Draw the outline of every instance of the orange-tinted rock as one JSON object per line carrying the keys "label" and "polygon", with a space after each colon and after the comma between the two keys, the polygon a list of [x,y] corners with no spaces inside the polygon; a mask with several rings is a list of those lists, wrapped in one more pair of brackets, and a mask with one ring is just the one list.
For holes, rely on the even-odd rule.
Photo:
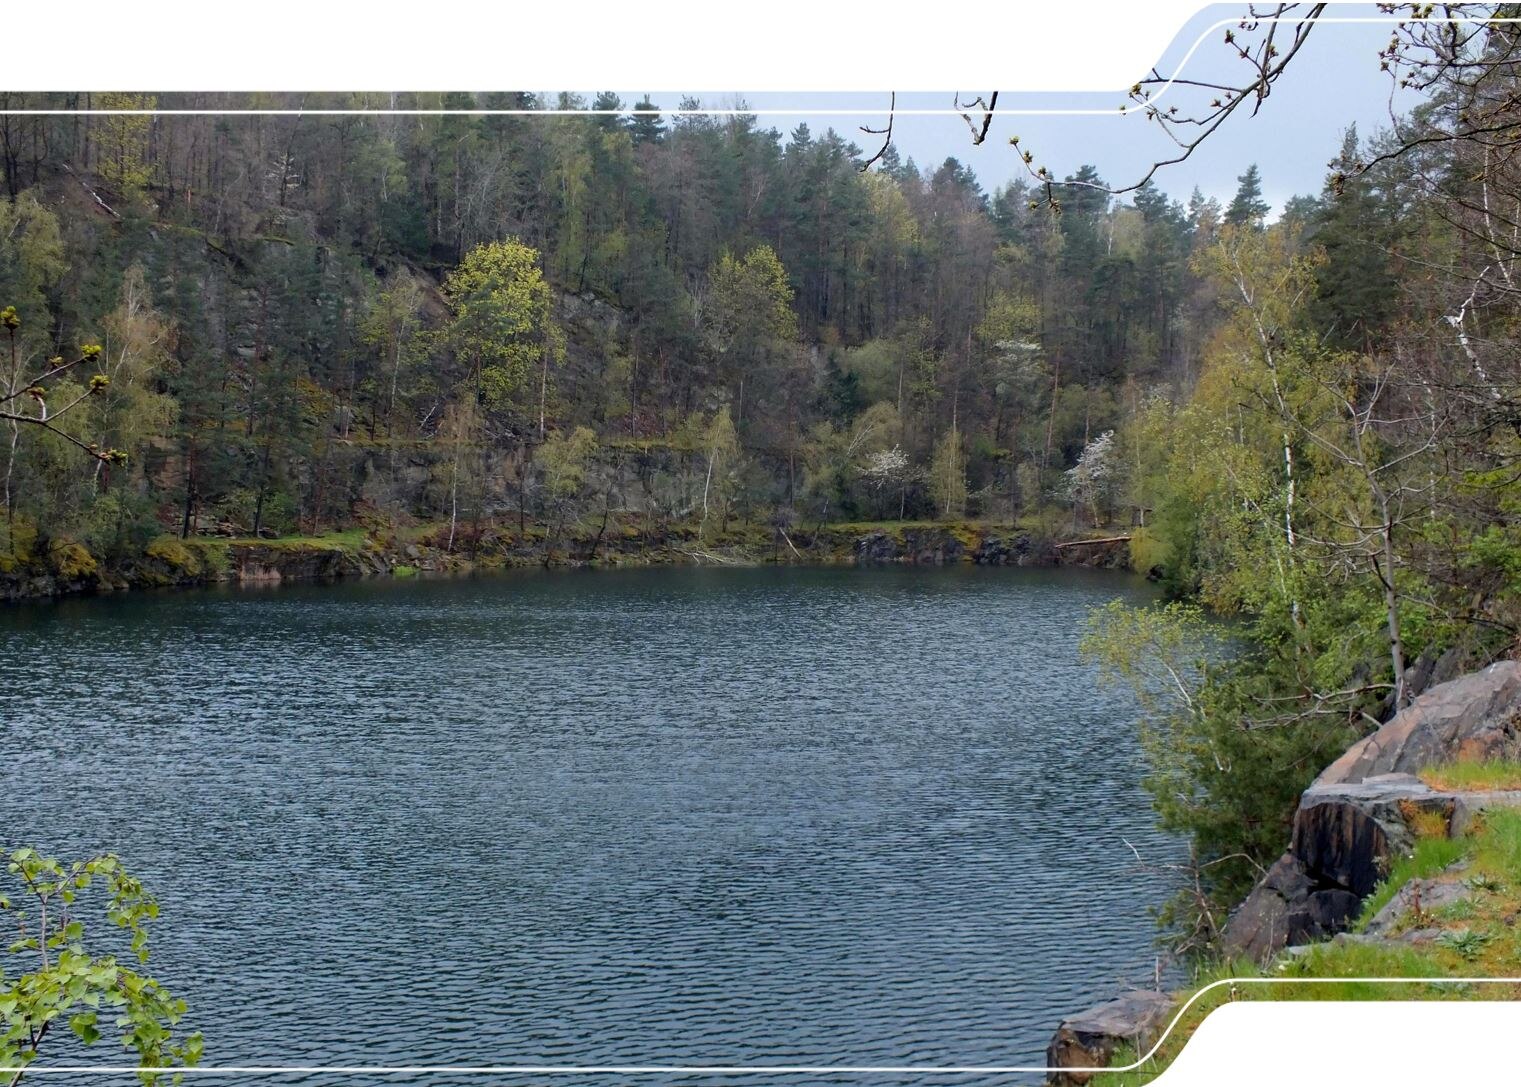
{"label": "orange-tinted rock", "polygon": [[1415,837],[1410,822],[1421,813],[1435,813],[1451,826],[1465,822],[1469,806],[1462,797],[1433,790],[1413,775],[1421,769],[1460,758],[1516,757],[1521,751],[1521,663],[1505,660],[1478,672],[1430,688],[1373,734],[1354,745],[1327,768],[1303,794],[1296,814],[1290,846],[1228,920],[1222,939],[1227,949],[1262,961],[1286,945],[1324,937],[1342,930],[1386,871],[1389,856],[1409,850]]}
{"label": "orange-tinted rock", "polygon": [[1429,765],[1461,758],[1513,757],[1521,753],[1521,661],[1500,661],[1478,672],[1432,687],[1367,738],[1353,745],[1318,777],[1312,787],[1362,781],[1371,776],[1393,773],[1415,774]]}

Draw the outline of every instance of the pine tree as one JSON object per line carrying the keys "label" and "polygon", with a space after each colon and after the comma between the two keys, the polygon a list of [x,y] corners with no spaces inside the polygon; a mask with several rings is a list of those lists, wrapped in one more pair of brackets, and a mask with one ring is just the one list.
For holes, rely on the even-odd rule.
{"label": "pine tree", "polygon": [[624,120],[620,115],[625,108],[625,104],[615,92],[605,91],[598,93],[592,102],[590,108],[594,113],[594,122],[598,127],[608,131],[613,131],[623,126]]}
{"label": "pine tree", "polygon": [[635,113],[629,120],[629,131],[635,145],[653,144],[658,143],[664,138],[665,130],[662,117],[654,111],[659,110],[657,105],[647,94],[633,106]]}
{"label": "pine tree", "polygon": [[1149,178],[1138,187],[1133,194],[1132,203],[1147,222],[1152,222],[1166,214],[1170,206],[1168,197],[1158,188],[1153,180]]}
{"label": "pine tree", "polygon": [[1237,226],[1261,227],[1270,207],[1262,197],[1261,178],[1257,165],[1253,163],[1238,179],[1238,189],[1225,213],[1225,223]]}
{"label": "pine tree", "polygon": [[1359,143],[1355,125],[1347,130],[1338,158],[1332,161],[1318,215],[1310,226],[1310,238],[1325,251],[1326,263],[1318,275],[1313,313],[1316,326],[1323,329],[1329,343],[1349,349],[1363,348],[1372,332],[1385,323],[1393,311],[1396,295],[1395,280],[1389,266],[1390,217],[1384,213],[1369,177],[1358,173]]}

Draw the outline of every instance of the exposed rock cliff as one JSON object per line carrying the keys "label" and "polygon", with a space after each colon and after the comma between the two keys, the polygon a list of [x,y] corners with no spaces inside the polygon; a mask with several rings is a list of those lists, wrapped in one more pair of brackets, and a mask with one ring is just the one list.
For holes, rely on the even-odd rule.
{"label": "exposed rock cliff", "polygon": [[1344,928],[1382,876],[1390,857],[1407,851],[1413,843],[1415,818],[1437,816],[1459,831],[1474,811],[1490,804],[1509,804],[1521,798],[1508,793],[1454,793],[1435,790],[1413,775],[1421,769],[1459,759],[1521,756],[1521,663],[1504,660],[1478,672],[1432,687],[1369,737],[1352,746],[1317,778],[1301,797],[1289,848],[1230,918],[1223,937],[1227,949],[1262,961],[1284,946],[1330,936]]}
{"label": "exposed rock cliff", "polygon": [[1055,565],[1058,557],[1050,545],[1023,533],[1004,535],[984,533],[974,529],[927,526],[922,528],[904,528],[894,532],[874,531],[861,536],[854,541],[852,551],[853,561],[863,565],[894,564],[921,565],[942,565],[968,561],[980,565]]}
{"label": "exposed rock cliff", "polygon": [[[1427,689],[1406,708],[1327,767],[1301,796],[1289,846],[1229,919],[1223,939],[1227,952],[1247,955],[1265,964],[1276,956],[1280,964],[1314,953],[1316,942],[1433,944],[1471,938],[1467,929],[1445,929],[1434,923],[1441,911],[1472,900],[1484,884],[1472,872],[1473,859],[1466,857],[1426,878],[1412,878],[1355,934],[1344,931],[1387,872],[1389,859],[1409,852],[1417,841],[1417,828],[1456,838],[1476,832],[1475,815],[1491,807],[1521,808],[1521,790],[1441,790],[1426,783],[1416,774],[1458,760],[1515,759],[1521,756],[1521,662],[1506,661]],[[1063,1021],[1047,1052],[1050,1084],[1086,1084],[1093,1076],[1073,1069],[1105,1066],[1121,1043],[1144,1050],[1164,1026],[1179,997],[1174,994],[1131,993]],[[1425,678],[1441,670],[1426,660]]]}
{"label": "exposed rock cliff", "polygon": [[1025,532],[993,529],[973,522],[947,525],[906,526],[890,530],[876,530],[861,535],[851,543],[851,557],[859,564],[939,565],[969,562],[979,565],[1046,566],[1071,565],[1108,568],[1128,568],[1131,562],[1127,536],[1090,541],[1080,540],[1060,543]]}

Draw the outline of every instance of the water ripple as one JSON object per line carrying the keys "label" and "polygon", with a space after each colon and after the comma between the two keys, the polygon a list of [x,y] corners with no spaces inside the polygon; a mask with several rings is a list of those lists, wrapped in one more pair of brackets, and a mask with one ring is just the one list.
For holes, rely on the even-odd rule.
{"label": "water ripple", "polygon": [[0,821],[7,842],[37,841],[62,854],[114,848],[158,890],[164,906],[153,970],[189,998],[211,1063],[1035,1063],[1060,1015],[1153,971],[1151,909],[1168,890],[1135,869],[1125,839],[1156,859],[1175,858],[1178,845],[1155,829],[1143,793],[1130,697],[1098,686],[1074,650],[1084,608],[1145,591],[1127,578],[1050,571],[652,570],[72,601],[0,612],[0,672],[29,678],[4,684]]}

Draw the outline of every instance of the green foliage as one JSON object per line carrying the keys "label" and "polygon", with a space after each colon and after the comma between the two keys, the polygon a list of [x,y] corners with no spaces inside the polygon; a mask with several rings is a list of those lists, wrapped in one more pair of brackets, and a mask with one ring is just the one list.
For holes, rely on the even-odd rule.
{"label": "green foliage", "polygon": [[1521,812],[1514,809],[1496,809],[1485,812],[1482,831],[1477,838],[1476,866],[1479,870],[1514,887],[1521,881]]}
{"label": "green foliage", "polygon": [[276,536],[289,535],[297,529],[298,504],[295,496],[283,490],[263,494],[262,504],[259,490],[254,488],[238,488],[229,492],[216,506],[215,514],[218,520],[244,532],[252,532],[257,515],[261,532],[268,532]]}
{"label": "green foliage", "polygon": [[1388,254],[1399,245],[1399,205],[1395,200],[1381,197],[1372,178],[1357,175],[1361,155],[1355,126],[1348,129],[1340,154],[1332,162],[1324,196],[1308,227],[1310,241],[1326,254],[1326,267],[1318,278],[1310,313],[1314,327],[1324,330],[1327,340],[1340,347],[1359,348],[1367,345],[1393,315],[1399,290]]}
{"label": "green foliage", "polygon": [[49,288],[58,281],[67,266],[67,258],[59,222],[55,215],[44,207],[33,192],[24,192],[14,201],[0,202],[0,297],[8,315],[4,325],[9,331],[21,330],[29,345],[45,337],[49,314],[47,296]]}
{"label": "green foliage", "polygon": [[1479,958],[1485,947],[1494,937],[1492,933],[1480,932],[1466,927],[1445,931],[1436,939],[1438,943],[1453,950],[1465,961],[1472,962]]}
{"label": "green foliage", "polygon": [[[128,196],[138,194],[153,178],[154,171],[148,156],[148,143],[153,117],[145,113],[107,112],[98,118],[101,176],[122,194]],[[155,96],[129,93],[103,93],[98,98],[94,108],[105,111],[152,110],[156,104]]]}
{"label": "green foliage", "polygon": [[[1228,906],[1284,847],[1296,796],[1322,766],[1388,714],[1409,663],[1417,653],[1501,645],[1503,638],[1456,618],[1477,606],[1509,624],[1512,543],[1503,516],[1479,533],[1456,532],[1452,519],[1472,516],[1475,506],[1438,513],[1439,480],[1458,449],[1440,455],[1444,409],[1418,384],[1396,385],[1389,375],[1396,363],[1329,347],[1312,320],[1317,283],[1329,274],[1324,253],[1299,247],[1289,224],[1254,229],[1251,215],[1236,215],[1193,257],[1193,268],[1215,284],[1225,314],[1186,402],[1135,395],[1116,445],[1127,468],[1130,501],[1153,510],[1145,530],[1133,531],[1132,556],[1144,569],[1159,565],[1168,593],[1238,617],[1236,651],[1197,670],[1195,680],[1173,682],[1173,703],[1151,713],[1144,734],[1151,772],[1148,782],[1163,822],[1192,836],[1204,888],[1220,907]],[[1111,672],[1152,688],[1170,648],[1151,626],[1107,614],[1109,658],[1132,662]],[[1514,483],[1491,473],[1469,493],[1502,508]],[[1453,587],[1453,560],[1485,572],[1469,582],[1478,596]],[[1252,176],[1243,176],[1242,207],[1251,202]],[[1187,916],[1173,916],[1186,930],[1198,917],[1185,902]]]}
{"label": "green foliage", "polygon": [[1130,544],[1131,567],[1140,572],[1165,571],[1171,556],[1171,548],[1168,541],[1144,526],[1138,526],[1132,529]]}
{"label": "green foliage", "polygon": [[1412,879],[1429,879],[1464,857],[1471,851],[1471,843],[1443,836],[1425,836],[1418,838],[1411,853],[1393,858],[1388,872],[1363,903],[1352,931],[1361,932],[1378,912]]}
{"label": "green foliage", "polygon": [[791,340],[797,335],[797,322],[791,306],[792,290],[785,270],[771,246],[761,245],[737,259],[726,252],[709,273],[709,297],[705,310],[705,322],[716,349],[723,354],[738,344],[759,344],[771,340]]}
{"label": "green foliage", "polygon": [[737,259],[726,251],[708,272],[707,293],[701,304],[701,323],[710,349],[715,353],[723,380],[732,390],[737,413],[743,418],[746,382],[754,389],[775,377],[788,361],[791,346],[799,330],[792,304],[793,292],[783,265],[771,246],[760,245]]}
{"label": "green foliage", "polygon": [[711,506],[718,506],[721,515],[718,527],[722,530],[727,527],[730,505],[738,491],[742,466],[741,449],[737,432],[727,406],[715,413],[702,432],[701,445],[705,462],[705,473],[701,500],[702,514],[699,526],[699,534],[705,533],[709,524],[709,514]]}
{"label": "green foliage", "polygon": [[62,578],[69,580],[75,580],[91,576],[97,572],[98,564],[96,559],[81,543],[62,539],[51,540],[48,546],[48,559],[51,569]]}
{"label": "green foliage", "polygon": [[[21,121],[34,162],[5,163],[9,199],[0,210],[0,301],[18,308],[17,365],[0,358],[0,378],[33,377],[55,349],[99,332],[103,346],[72,379],[44,383],[49,410],[71,394],[90,396],[57,433],[0,445],[0,472],[8,482],[5,525],[35,523],[43,536],[80,540],[114,573],[161,534],[312,532],[350,524],[368,508],[390,519],[468,519],[477,542],[505,510],[556,517],[528,452],[553,434],[590,428],[603,448],[636,450],[582,481],[611,495],[639,493],[654,517],[696,516],[696,482],[718,483],[720,517],[767,508],[767,519],[1002,514],[1037,508],[1089,437],[1120,422],[1120,381],[1173,382],[1210,327],[1184,314],[1192,223],[1153,186],[1133,207],[1079,199],[1063,221],[1028,213],[1022,184],[985,194],[971,170],[955,160],[923,173],[890,155],[866,174],[846,133],[765,131],[753,117],[628,117],[606,93],[599,116],[424,115],[401,127],[368,113],[260,121],[232,115],[210,144],[198,118],[120,114],[87,127],[44,115]],[[683,434],[683,421],[727,406],[739,448],[712,482],[700,434]],[[536,95],[403,94],[399,106],[534,109]],[[260,96],[259,104],[367,109],[386,100],[357,95]],[[926,471],[953,423],[960,436],[963,487],[943,455],[935,496]],[[897,413],[890,439],[859,445],[858,421],[884,405]],[[96,468],[71,438],[125,454]],[[99,95],[128,111],[153,107],[150,94]],[[57,95],[18,95],[12,104],[58,106]],[[92,190],[120,215],[106,218],[87,198]]]}
{"label": "green foliage", "polygon": [[536,460],[543,474],[545,492],[553,502],[564,502],[581,492],[587,471],[597,447],[596,434],[588,427],[578,427],[568,434],[557,433],[549,437],[537,451]]}
{"label": "green foliage", "polygon": [[[1306,664],[1291,642],[1285,645],[1282,618],[1277,612],[1261,614],[1248,627],[1227,631],[1212,627],[1198,607],[1178,602],[1138,608],[1115,602],[1092,612],[1081,646],[1085,658],[1098,664],[1102,678],[1131,685],[1147,713],[1140,733],[1149,766],[1145,782],[1163,825],[1191,836],[1202,885],[1221,913],[1248,889],[1258,873],[1284,849],[1298,796],[1313,776],[1357,735],[1340,712],[1307,713],[1282,695],[1288,679]],[[1191,947],[1212,936],[1195,899],[1182,896],[1164,918]],[[1321,661],[1328,680],[1340,681],[1350,664],[1338,658]]]}
{"label": "green foliage", "polygon": [[178,538],[170,536],[160,536],[149,543],[145,550],[147,556],[165,563],[173,570],[192,576],[199,574],[202,569],[202,563],[199,555]]}
{"label": "green foliage", "polygon": [[224,575],[231,569],[231,549],[225,542],[213,540],[193,541],[193,549],[199,556],[203,572],[212,575]]}
{"label": "green foliage", "polygon": [[421,377],[417,372],[426,362],[427,339],[422,326],[424,290],[414,277],[402,275],[372,298],[360,324],[360,335],[366,346],[376,353],[378,365],[368,379],[367,390],[378,406],[382,402],[385,431],[389,435],[393,431],[398,397],[415,393]]}
{"label": "green foliage", "polygon": [[929,489],[939,515],[944,518],[958,518],[964,515],[967,499],[966,460],[960,431],[953,425],[936,444],[929,471]]}
{"label": "green foliage", "polygon": [[531,375],[550,359],[563,356],[564,340],[551,318],[551,292],[540,268],[538,251],[515,239],[483,244],[471,250],[445,280],[443,288],[451,308],[451,319],[443,334],[444,342],[468,364],[484,404],[494,409],[511,406]]}
{"label": "green foliage", "polygon": [[[19,935],[6,949],[12,971],[0,964],[0,1068],[15,1072],[30,1066],[43,1053],[49,1032],[64,1023],[85,1046],[114,1031],[122,1047],[137,1054],[144,1070],[195,1066],[201,1056],[202,1040],[198,1033],[177,1039],[173,1029],[186,1013],[185,1002],[105,948],[108,942],[87,931],[86,905],[98,903],[104,920],[120,932],[128,955],[139,967],[149,961],[149,923],[159,915],[157,902],[111,853],[67,864],[25,847],[8,853],[5,884],[0,892],[0,915]],[[150,1085],[159,1078],[155,1071],[143,1071],[140,1078]]]}

